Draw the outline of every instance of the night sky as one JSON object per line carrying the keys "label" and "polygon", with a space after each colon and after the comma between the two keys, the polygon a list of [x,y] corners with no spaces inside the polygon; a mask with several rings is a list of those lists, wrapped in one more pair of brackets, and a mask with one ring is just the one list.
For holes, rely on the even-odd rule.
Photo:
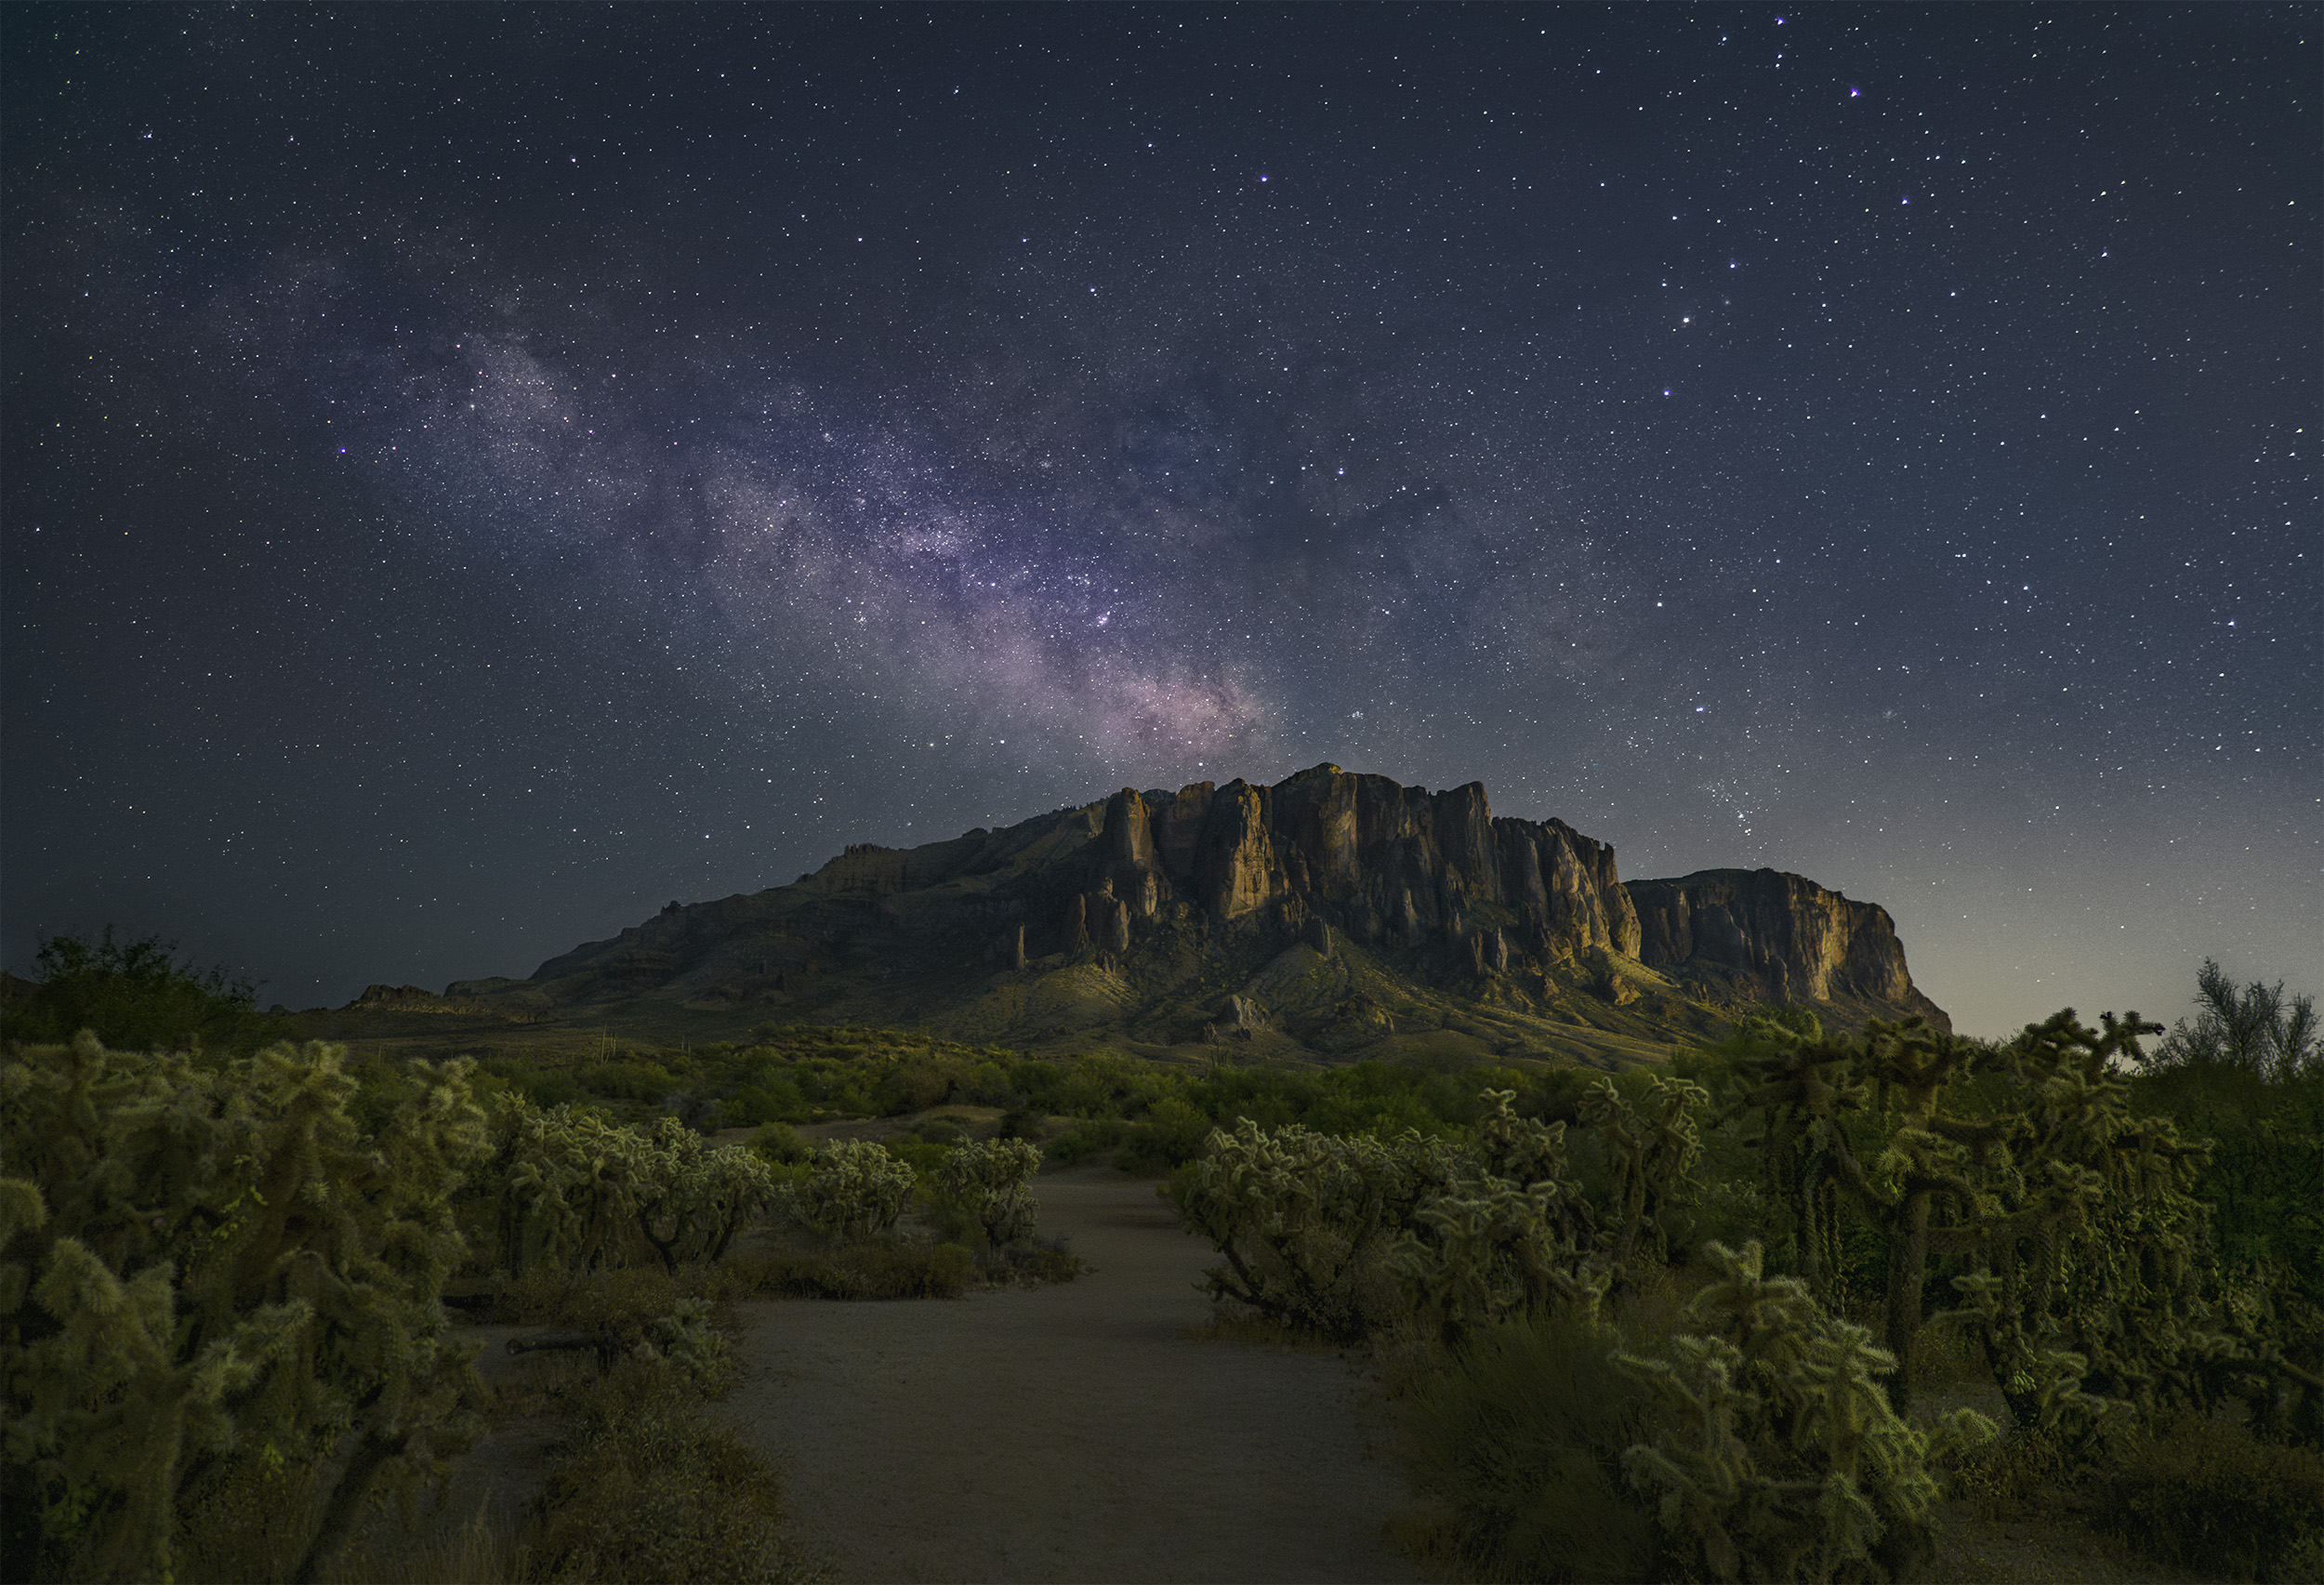
{"label": "night sky", "polygon": [[1729,865],[1788,868],[1892,911],[1918,982],[1971,1033],[1999,1033],[2065,1006],[2181,1013],[2199,961],[2324,989],[2324,538],[2318,537],[2319,15],[2313,7],[1438,8],[201,7],[12,5],[3,29],[4,959],[27,973],[38,935],[114,923],[264,979],[261,1001],[339,1003],[367,984],[517,973],[661,907],[789,881],[852,840],[910,845],[1138,787],[1280,776],[1322,760],[1435,787],[1483,780],[1499,814],[1561,818],[1615,845],[1626,878]]}

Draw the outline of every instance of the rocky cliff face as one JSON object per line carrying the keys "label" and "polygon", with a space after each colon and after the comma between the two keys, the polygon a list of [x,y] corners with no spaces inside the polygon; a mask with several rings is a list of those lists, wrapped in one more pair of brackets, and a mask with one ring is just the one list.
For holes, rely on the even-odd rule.
{"label": "rocky cliff face", "polygon": [[1100,926],[1115,941],[1172,903],[1186,903],[1218,924],[1274,923],[1295,931],[1317,918],[1362,941],[1412,945],[1427,940],[1493,935],[1489,951],[1505,959],[1512,947],[1542,962],[1567,960],[1593,946],[1635,956],[1636,918],[1616,876],[1613,851],[1562,824],[1494,818],[1481,784],[1436,793],[1323,764],[1271,787],[1198,783],[1171,793],[1122,790],[1104,805],[1101,858],[1082,908],[1095,942]]}
{"label": "rocky cliff face", "polygon": [[1893,921],[1882,907],[1847,899],[1801,876],[1770,870],[1715,869],[1677,878],[1629,882],[1626,888],[1640,924],[1640,957],[1646,965],[1685,982],[1740,989],[1748,997],[1776,1001],[1877,1003],[1899,1012],[1919,1012],[1949,1032],[1949,1019],[1913,985]]}
{"label": "rocky cliff face", "polygon": [[[1450,1028],[1480,1006],[1512,1023],[1482,1040],[1501,1056],[1564,1050],[1559,1034],[1618,1024],[1625,1038],[1669,1041],[1712,1014],[1650,969],[1637,905],[1617,875],[1614,851],[1561,823],[1495,818],[1481,785],[1434,792],[1322,764],[1269,787],[1235,782],[1116,793],[1103,801],[908,851],[858,844],[792,885],[679,908],[543,964],[528,981],[456,982],[447,996],[561,1007],[602,1006],[644,997],[760,1018],[928,1024],[963,1037],[1032,1043],[1063,1030],[1162,1045],[1225,1037],[1283,1043],[1286,1053],[1365,1050],[1411,1030]],[[1746,941],[1780,942],[1784,996],[1820,996],[1819,984],[1874,984],[1855,925],[1830,958],[1855,978],[1812,977],[1814,924],[1726,908]],[[1655,891],[1659,943],[1679,943],[1674,919],[1722,947],[1724,927]],[[1860,908],[1802,882],[1809,917],[1829,898],[1850,922]],[[1688,934],[1676,961],[1700,956]]]}

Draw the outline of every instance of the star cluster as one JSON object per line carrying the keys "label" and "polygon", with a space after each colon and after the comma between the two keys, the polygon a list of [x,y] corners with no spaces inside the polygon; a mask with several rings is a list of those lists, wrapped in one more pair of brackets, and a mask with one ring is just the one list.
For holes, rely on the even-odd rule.
{"label": "star cluster", "polygon": [[2175,1012],[2199,957],[2312,982],[2319,917],[2318,135],[2315,13],[2303,7],[1605,8],[112,8],[18,6],[3,44],[7,189],[4,955],[21,972],[38,934],[116,920],[271,977],[270,999],[340,1001],[365,983],[516,972],[661,905],[782,883],[853,840],[908,845],[1135,786],[1282,774],[1323,759],[1433,786],[1484,780],[1500,812],[1559,818],[1617,845],[1626,878],[1772,865],[1888,906],[1923,986],[1970,1030],[1991,1033],[2067,1004]]}

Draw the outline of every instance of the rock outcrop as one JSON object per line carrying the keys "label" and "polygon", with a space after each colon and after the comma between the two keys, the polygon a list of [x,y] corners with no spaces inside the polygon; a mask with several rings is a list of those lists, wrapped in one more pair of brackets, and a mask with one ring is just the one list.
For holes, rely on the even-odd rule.
{"label": "rock outcrop", "polygon": [[1640,959],[1684,983],[1736,987],[1753,999],[1785,1002],[1863,1002],[1922,1015],[1949,1032],[1948,1017],[1914,986],[1890,915],[1876,905],[1852,901],[1801,876],[1771,870],[1713,869],[1678,878],[1631,881],[1626,887],[1641,928]]}

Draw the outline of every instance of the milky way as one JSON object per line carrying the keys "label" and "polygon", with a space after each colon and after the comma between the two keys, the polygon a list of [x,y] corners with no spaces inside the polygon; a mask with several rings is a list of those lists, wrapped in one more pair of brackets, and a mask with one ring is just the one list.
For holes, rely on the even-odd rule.
{"label": "milky way", "polygon": [[1617,845],[1626,878],[1773,865],[1888,906],[1925,989],[1977,1032],[2075,1005],[2175,1013],[2201,957],[2314,985],[2319,908],[2318,175],[2315,13],[2302,8],[1387,10],[206,9],[16,7],[6,37],[6,960],[22,972],[40,933],[117,922],[262,976],[291,1005],[342,1000],[365,983],[516,972],[661,905],[786,882],[849,842],[931,840],[1134,786],[1280,775],[1322,759],[1432,786],[1485,781],[1499,812],[1559,818]]}

